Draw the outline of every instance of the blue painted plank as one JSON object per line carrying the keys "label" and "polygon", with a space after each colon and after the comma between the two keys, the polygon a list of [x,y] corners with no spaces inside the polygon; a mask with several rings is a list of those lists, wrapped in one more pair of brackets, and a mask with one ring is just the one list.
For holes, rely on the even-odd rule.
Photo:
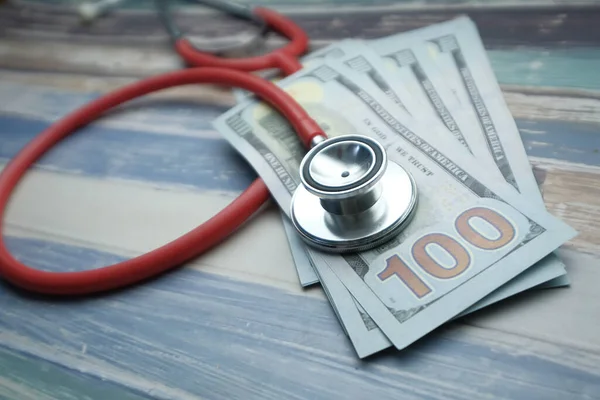
{"label": "blue painted plank", "polygon": [[[174,183],[205,189],[240,191],[247,187],[256,175],[249,166],[227,142],[221,139],[198,138],[186,136],[153,134],[92,124],[82,129],[76,134],[66,139],[39,161],[37,165],[49,169],[83,174],[95,177],[108,177],[144,181]],[[0,158],[10,159],[28,142],[40,132],[49,126],[49,122],[8,115],[0,115]]]}
{"label": "blue painted plank", "polygon": [[[246,188],[256,176],[255,172],[227,142],[221,139],[199,138],[187,136],[153,134],[92,124],[73,136],[68,138],[39,161],[38,167],[95,177],[126,179],[156,183],[164,183],[188,186],[206,190],[218,190],[238,192]],[[518,119],[517,123],[528,155],[591,165],[600,166],[600,124]],[[10,115],[0,115],[0,158],[9,159],[37,134],[48,126],[48,122]],[[186,111],[180,107],[180,112]]]}
{"label": "blue painted plank", "polygon": [[68,400],[104,400],[108,399],[135,400],[150,399],[150,397],[113,383],[49,362],[38,357],[30,356],[0,346],[0,399],[23,400],[53,399]]}
{"label": "blue painted plank", "polygon": [[[434,333],[402,352],[389,351],[364,361],[358,360],[326,301],[292,294],[270,287],[238,281],[193,270],[181,269],[140,286],[101,297],[65,301],[53,301],[16,292],[4,286],[0,292],[0,331],[19,335],[18,342],[4,341],[2,345],[11,348],[26,340],[52,348],[50,354],[29,345],[26,350],[39,357],[54,357],[56,362],[77,369],[81,359],[86,361],[86,373],[93,377],[106,376],[141,391],[163,385],[162,394],[152,393],[158,398],[167,397],[169,388],[208,399],[282,399],[377,398],[381,399],[414,398],[472,399],[487,395],[515,399],[600,398],[600,377],[597,371],[579,369],[514,349],[476,344],[442,332]],[[23,262],[49,270],[73,270],[83,264],[106,265],[121,257],[95,250],[30,239],[8,237],[8,248]],[[584,352],[574,349],[563,349],[571,355]],[[135,374],[135,379],[126,378],[127,374]]]}
{"label": "blue painted plank", "polygon": [[528,155],[537,157],[548,158],[590,165],[600,166],[600,124],[557,121],[521,120],[516,121]]}

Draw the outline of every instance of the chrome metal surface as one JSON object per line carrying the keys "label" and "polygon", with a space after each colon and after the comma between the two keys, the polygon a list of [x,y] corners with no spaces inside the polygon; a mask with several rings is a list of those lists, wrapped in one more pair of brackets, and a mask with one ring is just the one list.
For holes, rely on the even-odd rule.
{"label": "chrome metal surface", "polygon": [[298,187],[292,199],[291,211],[292,221],[302,238],[307,244],[324,251],[341,253],[363,251],[380,245],[396,236],[412,218],[417,202],[417,189],[413,178],[398,164],[390,162],[387,167],[386,173],[380,178],[380,187],[381,193],[377,201],[370,207],[360,213],[342,214],[332,213],[322,207],[321,199],[309,191],[303,186]]}
{"label": "chrome metal surface", "polygon": [[325,147],[316,153],[312,159],[308,168],[308,171],[315,182],[320,185],[329,187],[335,190],[348,185],[354,185],[362,180],[371,172],[374,167],[375,154],[371,147],[360,142],[348,140],[337,142]]}
{"label": "chrome metal surface", "polygon": [[303,159],[300,166],[300,176],[303,184],[308,191],[323,199],[340,200],[355,197],[368,192],[374,187],[384,174],[387,163],[387,156],[384,148],[375,140],[365,136],[355,135],[349,135],[327,139],[310,150]]}
{"label": "chrome metal surface", "polygon": [[311,140],[310,147],[312,148],[314,147],[325,140],[326,140],[326,138],[322,136],[314,136]]}
{"label": "chrome metal surface", "polygon": [[353,197],[345,198],[339,200],[325,199],[320,199],[321,206],[326,210],[334,214],[343,215],[356,214],[365,211],[376,203],[380,198],[382,191],[381,184],[379,183],[369,191],[363,194],[359,194]]}

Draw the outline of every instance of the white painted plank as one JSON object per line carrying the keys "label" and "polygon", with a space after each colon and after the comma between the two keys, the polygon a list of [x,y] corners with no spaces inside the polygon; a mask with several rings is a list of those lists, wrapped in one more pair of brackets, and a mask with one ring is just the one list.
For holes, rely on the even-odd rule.
{"label": "white painted plank", "polygon": [[468,324],[496,331],[508,332],[520,336],[571,347],[600,354],[600,292],[597,287],[600,280],[600,261],[599,257],[566,250],[556,252],[565,263],[572,286],[567,288],[531,291],[525,294],[518,295],[513,299],[500,303],[472,316],[465,317],[462,321]]}
{"label": "white painted plank", "polygon": [[[18,227],[29,232],[37,232],[40,237],[54,236],[66,242],[88,244],[129,256],[138,255],[156,248],[187,232],[208,219],[230,202],[234,197],[232,193],[198,192],[184,189],[180,187],[173,188],[128,181],[103,180],[43,171],[30,171],[16,192],[7,211],[8,233],[18,233]],[[301,291],[279,214],[275,206],[271,205],[254,218],[228,240],[193,262],[190,267],[245,280],[276,286],[294,292]],[[90,260],[90,266],[82,265],[82,269],[92,266],[95,260]]]}

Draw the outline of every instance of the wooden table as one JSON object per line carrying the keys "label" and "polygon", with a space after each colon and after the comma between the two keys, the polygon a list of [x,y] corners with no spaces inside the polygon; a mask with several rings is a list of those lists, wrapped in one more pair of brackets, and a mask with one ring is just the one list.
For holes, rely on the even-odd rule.
{"label": "wooden table", "polygon": [[[558,251],[568,267],[571,288],[531,291],[440,328],[404,351],[389,350],[360,362],[319,287],[303,290],[299,287],[278,212],[272,204],[223,245],[174,272],[140,286],[109,295],[83,299],[58,301],[25,294],[3,284],[0,289],[0,399],[241,399],[434,398],[585,399],[600,398],[600,247],[600,3],[591,1],[499,0],[364,2],[273,0],[265,3],[285,13],[309,31],[316,47],[347,37],[374,38],[467,14],[477,23],[543,189],[548,210],[573,225],[581,234]],[[28,176],[13,201],[4,230],[12,252],[23,261],[51,271],[99,267],[153,249],[201,223],[232,200],[255,176],[252,170],[210,126],[210,121],[234,103],[231,94],[216,88],[189,88],[170,91],[137,103],[85,129],[44,158]],[[48,124],[91,98],[137,78],[181,67],[148,3],[141,0],[90,26],[82,26],[69,5],[77,2],[65,1],[12,1],[0,7],[0,161],[4,162]],[[185,29],[203,37],[242,38],[250,29],[237,22],[196,8],[178,16]]]}

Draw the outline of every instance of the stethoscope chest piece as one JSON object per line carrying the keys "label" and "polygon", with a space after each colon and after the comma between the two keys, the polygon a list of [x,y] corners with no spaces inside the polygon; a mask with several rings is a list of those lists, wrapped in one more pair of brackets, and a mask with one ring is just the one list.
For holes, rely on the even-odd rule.
{"label": "stethoscope chest piece", "polygon": [[417,200],[417,190],[414,180],[406,170],[396,163],[388,161],[385,149],[377,141],[365,136],[352,135],[336,137],[325,140],[313,147],[304,158],[300,166],[302,185],[297,188],[292,199],[291,208],[291,220],[306,243],[321,250],[340,253],[362,251],[378,246],[395,237],[407,224],[413,216]]}

